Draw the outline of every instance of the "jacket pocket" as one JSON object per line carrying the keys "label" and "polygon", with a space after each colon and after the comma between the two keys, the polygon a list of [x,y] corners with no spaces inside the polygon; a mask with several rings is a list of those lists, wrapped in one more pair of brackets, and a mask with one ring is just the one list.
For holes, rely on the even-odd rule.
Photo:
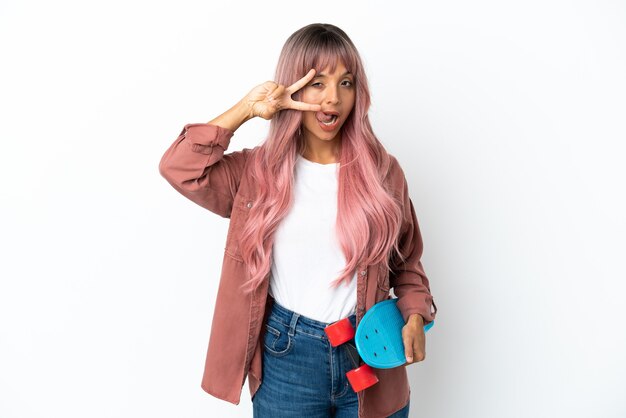
{"label": "jacket pocket", "polygon": [[378,278],[377,283],[378,288],[382,291],[387,292],[390,290],[389,280],[388,276],[382,277],[382,276]]}
{"label": "jacket pocket", "polygon": [[240,246],[241,232],[249,216],[250,209],[252,208],[253,200],[239,193],[235,196],[231,213],[225,248],[226,254],[240,261],[243,261]]}
{"label": "jacket pocket", "polygon": [[385,292],[389,292],[390,288],[389,271],[381,264],[380,263],[378,267],[377,278],[377,285],[378,289]]}
{"label": "jacket pocket", "polygon": [[384,267],[379,269],[377,281],[376,286],[377,284],[377,297],[376,301],[378,302],[384,300],[389,299],[391,296],[389,292],[390,290],[389,275],[385,273]]}

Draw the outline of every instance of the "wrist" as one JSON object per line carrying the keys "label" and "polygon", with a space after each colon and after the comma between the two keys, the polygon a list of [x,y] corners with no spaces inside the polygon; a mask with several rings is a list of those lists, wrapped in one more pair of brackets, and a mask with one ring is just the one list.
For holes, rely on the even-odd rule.
{"label": "wrist", "polygon": [[230,130],[233,132],[237,130],[241,125],[253,117],[248,106],[243,101],[239,101],[228,110],[222,114],[207,123],[217,125]]}
{"label": "wrist", "polygon": [[235,104],[234,108],[241,119],[242,123],[243,123],[255,117],[253,110],[248,101],[243,98]]}
{"label": "wrist", "polygon": [[409,321],[415,322],[419,322],[424,323],[424,318],[418,313],[414,313],[409,315],[408,320]]}

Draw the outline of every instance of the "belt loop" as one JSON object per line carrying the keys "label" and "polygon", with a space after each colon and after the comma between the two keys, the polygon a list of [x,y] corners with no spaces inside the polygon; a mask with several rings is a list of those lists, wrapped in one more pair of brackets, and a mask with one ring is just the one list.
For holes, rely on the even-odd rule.
{"label": "belt loop", "polygon": [[293,312],[293,313],[289,327],[289,329],[288,334],[293,337],[295,333],[295,329],[297,321],[300,315],[299,313]]}

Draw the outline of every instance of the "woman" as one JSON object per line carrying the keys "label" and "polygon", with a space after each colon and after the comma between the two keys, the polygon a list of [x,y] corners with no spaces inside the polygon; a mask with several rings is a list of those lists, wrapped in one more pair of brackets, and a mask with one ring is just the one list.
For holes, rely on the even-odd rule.
{"label": "woman", "polygon": [[[359,52],[344,31],[330,24],[310,24],[291,34],[282,49],[274,80],[255,87],[234,106],[208,123],[187,124],[162,158],[158,169],[174,188],[199,205],[230,220],[202,387],[206,392],[238,405],[243,384],[248,376],[255,417],[408,417],[410,392],[405,366],[377,371],[379,383],[356,394],[344,374],[355,367],[343,346],[331,347],[324,333],[324,327],[347,316],[356,327],[367,309],[388,297],[392,287],[405,322],[402,334],[408,364],[425,359],[424,325],[433,321],[437,310],[421,263],[422,239],[404,174],[396,159],[387,152],[372,131],[367,114],[371,99]],[[262,145],[224,154],[236,129],[254,116],[270,120],[270,133]]]}

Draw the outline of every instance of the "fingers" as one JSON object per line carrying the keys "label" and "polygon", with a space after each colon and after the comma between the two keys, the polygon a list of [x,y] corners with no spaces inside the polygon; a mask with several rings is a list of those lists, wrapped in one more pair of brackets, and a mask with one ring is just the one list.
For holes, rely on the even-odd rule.
{"label": "fingers", "polygon": [[317,104],[311,104],[298,101],[296,101],[290,100],[288,104],[288,108],[303,111],[321,111],[321,105]]}
{"label": "fingers", "polygon": [[403,328],[402,337],[404,346],[405,356],[408,364],[421,361],[425,359],[424,347],[425,342],[423,334],[420,339],[419,329],[414,329],[408,325]]}
{"label": "fingers", "polygon": [[290,95],[297,91],[307,84],[314,76],[315,73],[315,69],[311,69],[306,75],[299,80],[294,83],[287,88],[287,91]]}
{"label": "fingers", "polygon": [[277,84],[276,88],[275,88],[267,94],[267,99],[270,101],[274,100],[279,97],[283,94],[285,90],[285,86]]}
{"label": "fingers", "polygon": [[404,347],[405,351],[405,355],[406,359],[409,364],[413,362],[413,339],[412,337],[408,335],[404,335],[403,338]]}
{"label": "fingers", "polygon": [[306,75],[288,87],[278,84],[273,85],[266,95],[266,100],[275,106],[275,110],[288,109],[292,109],[302,111],[314,111],[316,112],[321,110],[321,105],[317,104],[313,104],[296,101],[291,98],[291,95],[306,85],[315,75],[315,69],[311,69]]}
{"label": "fingers", "polygon": [[420,343],[419,338],[414,338],[413,343],[413,348],[414,358],[415,362],[419,362],[425,359],[425,354],[423,348]]}

